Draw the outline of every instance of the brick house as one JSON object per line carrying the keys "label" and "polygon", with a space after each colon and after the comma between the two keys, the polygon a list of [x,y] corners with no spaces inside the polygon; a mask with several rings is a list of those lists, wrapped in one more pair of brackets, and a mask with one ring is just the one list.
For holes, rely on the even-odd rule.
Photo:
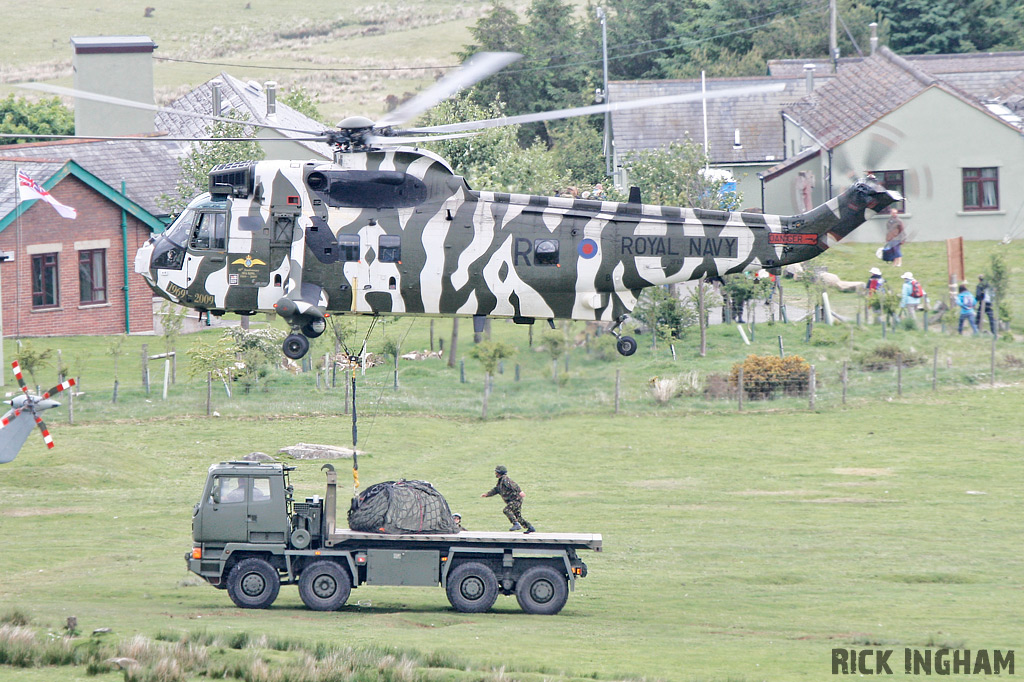
{"label": "brick house", "polygon": [[[11,337],[90,334],[153,333],[153,297],[144,280],[133,273],[134,254],[152,233],[164,230],[164,217],[154,203],[156,195],[174,188],[149,177],[155,169],[164,174],[178,168],[173,156],[151,149],[162,145],[149,144],[134,161],[126,151],[133,143],[92,142],[11,146],[0,149],[0,251],[6,257],[0,266],[2,314],[0,321],[3,336]],[[65,219],[43,200],[18,200],[15,177],[19,169],[35,180],[59,202],[77,209],[77,219]],[[112,161],[98,162],[101,173],[70,157],[90,157],[85,147],[102,143],[101,156]],[[137,172],[111,166],[137,163]],[[110,182],[110,173],[127,178],[124,182]]]}

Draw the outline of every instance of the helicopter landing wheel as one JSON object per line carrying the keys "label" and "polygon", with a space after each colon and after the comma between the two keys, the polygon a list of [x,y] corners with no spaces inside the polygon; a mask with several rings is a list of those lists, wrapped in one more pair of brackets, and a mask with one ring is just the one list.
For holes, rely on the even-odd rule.
{"label": "helicopter landing wheel", "polygon": [[283,352],[286,357],[295,360],[302,358],[308,352],[310,345],[309,341],[304,335],[292,333],[288,335],[284,341],[283,346]]}
{"label": "helicopter landing wheel", "polygon": [[309,338],[317,338],[325,332],[327,327],[327,321],[322,318],[317,319],[313,319],[302,325],[301,330],[302,334]]}
{"label": "helicopter landing wheel", "polygon": [[616,346],[619,353],[624,356],[631,356],[637,351],[637,342],[632,336],[622,336],[618,338]]}

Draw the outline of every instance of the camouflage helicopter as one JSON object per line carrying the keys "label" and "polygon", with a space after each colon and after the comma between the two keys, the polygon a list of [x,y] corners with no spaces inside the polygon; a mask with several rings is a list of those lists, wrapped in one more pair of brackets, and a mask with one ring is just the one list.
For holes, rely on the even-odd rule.
{"label": "camouflage helicopter", "polygon": [[[469,135],[486,128],[692,100],[702,94],[655,98],[448,125],[396,129],[448,96],[504,67],[519,55],[485,52],[377,122],[363,117],[345,118],[334,131],[309,131],[312,140],[328,141],[335,149],[334,162],[272,160],[221,165],[209,172],[209,191],[193,199],[166,231],[153,237],[137,252],[134,268],[157,294],[184,306],[214,314],[276,312],[292,327],[282,349],[292,360],[306,355],[310,340],[325,332],[328,316],[337,314],[471,316],[479,332],[485,318],[508,318],[522,324],[563,319],[610,322],[621,355],[633,355],[638,343],[618,331],[645,288],[761,268],[773,269],[811,259],[901,197],[867,177],[806,214],[783,216],[643,204],[636,190],[626,203],[473,190],[440,156],[414,145],[427,140]],[[721,90],[715,96],[732,97],[740,91]]]}

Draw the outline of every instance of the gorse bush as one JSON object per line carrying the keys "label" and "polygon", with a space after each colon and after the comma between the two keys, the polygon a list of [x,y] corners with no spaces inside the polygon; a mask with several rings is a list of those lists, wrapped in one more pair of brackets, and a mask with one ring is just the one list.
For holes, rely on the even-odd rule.
{"label": "gorse bush", "polygon": [[733,386],[738,386],[740,367],[743,371],[743,389],[746,396],[753,399],[770,399],[781,393],[787,395],[800,395],[808,389],[810,364],[800,356],[793,355],[786,357],[749,355],[743,362],[733,365],[730,375],[730,380]]}
{"label": "gorse bush", "polygon": [[884,371],[896,366],[898,360],[905,368],[922,364],[927,360],[924,356],[912,349],[904,350],[896,343],[884,343],[858,357],[857,362],[861,369],[868,371]]}

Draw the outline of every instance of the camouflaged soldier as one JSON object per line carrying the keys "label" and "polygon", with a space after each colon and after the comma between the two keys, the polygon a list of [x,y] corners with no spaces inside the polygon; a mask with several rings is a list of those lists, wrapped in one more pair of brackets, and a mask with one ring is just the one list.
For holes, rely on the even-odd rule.
{"label": "camouflaged soldier", "polygon": [[507,474],[506,466],[498,465],[495,470],[495,475],[498,479],[496,486],[489,491],[481,495],[481,497],[488,497],[498,494],[506,504],[503,512],[512,524],[510,531],[517,531],[525,527],[525,533],[535,533],[535,528],[521,516],[522,498],[526,495],[521,489]]}

